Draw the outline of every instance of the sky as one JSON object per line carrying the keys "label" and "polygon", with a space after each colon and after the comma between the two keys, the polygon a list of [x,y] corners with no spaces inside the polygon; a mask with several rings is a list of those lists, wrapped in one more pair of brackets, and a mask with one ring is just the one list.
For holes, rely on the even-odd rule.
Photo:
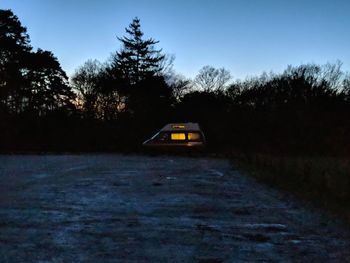
{"label": "sky", "polygon": [[0,9],[11,9],[27,29],[33,47],[52,51],[60,62],[63,69],[70,75],[88,59],[97,59],[103,63],[115,52],[122,47],[117,38],[125,35],[125,29],[136,16],[140,18],[142,30],[146,36],[160,41],[157,47],[162,48],[164,53],[175,55],[174,68],[176,72],[190,78],[194,77],[203,66],[226,67],[235,79],[241,79],[267,72],[281,72],[289,65],[296,66],[305,63],[313,63],[322,64],[339,60],[343,62],[343,70],[350,71],[350,0],[196,0],[36,0],[0,0]]}

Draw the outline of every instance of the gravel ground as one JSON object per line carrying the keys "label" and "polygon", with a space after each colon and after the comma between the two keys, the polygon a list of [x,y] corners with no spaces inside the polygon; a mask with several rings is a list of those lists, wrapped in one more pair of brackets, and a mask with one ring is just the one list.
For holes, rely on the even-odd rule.
{"label": "gravel ground", "polygon": [[163,156],[159,157],[111,155],[74,155],[0,156],[0,262],[197,262],[201,263],[246,262],[350,262],[350,231],[348,227],[281,193],[242,175],[231,166],[228,161],[208,158],[194,158]]}

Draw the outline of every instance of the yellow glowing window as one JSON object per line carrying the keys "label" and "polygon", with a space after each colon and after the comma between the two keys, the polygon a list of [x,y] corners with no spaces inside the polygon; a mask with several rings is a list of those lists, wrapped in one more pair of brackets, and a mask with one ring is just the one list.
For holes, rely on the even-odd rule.
{"label": "yellow glowing window", "polygon": [[200,134],[198,133],[188,133],[188,140],[200,140]]}
{"label": "yellow glowing window", "polygon": [[186,138],[185,133],[171,133],[171,140],[185,140]]}

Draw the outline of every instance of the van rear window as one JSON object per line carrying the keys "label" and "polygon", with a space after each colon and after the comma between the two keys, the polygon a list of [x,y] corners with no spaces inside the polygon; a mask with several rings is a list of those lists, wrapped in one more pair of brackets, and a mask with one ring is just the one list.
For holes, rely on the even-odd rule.
{"label": "van rear window", "polygon": [[171,133],[171,140],[185,140],[186,138],[185,133]]}
{"label": "van rear window", "polygon": [[198,133],[192,133],[194,132],[190,133],[192,132],[188,133],[188,140],[200,140],[200,134]]}

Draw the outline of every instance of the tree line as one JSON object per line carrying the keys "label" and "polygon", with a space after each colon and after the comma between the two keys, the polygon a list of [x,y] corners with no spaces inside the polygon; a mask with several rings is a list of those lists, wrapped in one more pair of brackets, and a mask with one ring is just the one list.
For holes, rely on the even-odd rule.
{"label": "tree line", "polygon": [[310,64],[289,67],[282,73],[267,73],[242,80],[234,80],[227,69],[204,66],[192,80],[176,73],[172,68],[174,57],[163,53],[155,39],[144,37],[139,19],[135,18],[125,30],[125,36],[119,37],[121,48],[113,53],[107,61],[102,63],[96,60],[89,60],[79,67],[69,80],[52,52],[39,49],[35,51],[30,44],[30,39],[25,28],[11,10],[0,10],[0,146],[2,151],[138,151],[142,142],[165,124],[172,122],[199,122],[207,137],[210,151],[250,151],[305,154],[348,154],[350,143],[349,135],[350,127],[349,115],[350,105],[350,75],[342,70],[340,62],[322,65]]}

